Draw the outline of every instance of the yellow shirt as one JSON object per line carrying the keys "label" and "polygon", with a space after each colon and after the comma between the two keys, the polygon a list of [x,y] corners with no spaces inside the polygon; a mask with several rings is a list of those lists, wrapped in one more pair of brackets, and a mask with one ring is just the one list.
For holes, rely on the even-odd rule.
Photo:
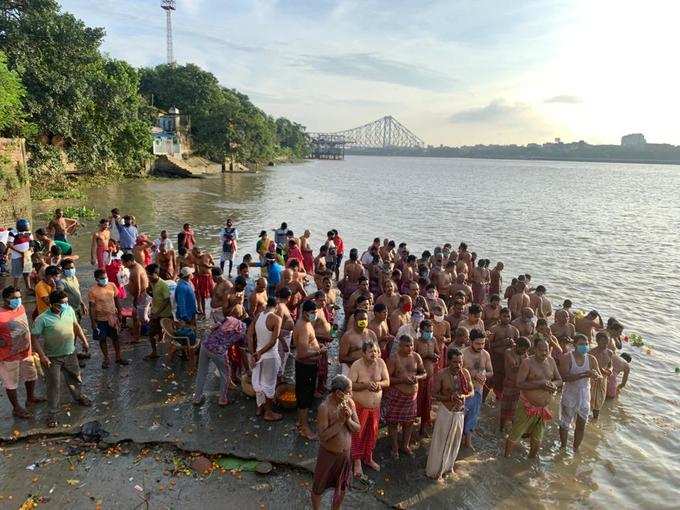
{"label": "yellow shirt", "polygon": [[42,280],[36,284],[35,288],[36,300],[36,304],[39,315],[45,311],[49,308],[49,304],[47,304],[43,298],[47,299],[50,293],[56,289]]}

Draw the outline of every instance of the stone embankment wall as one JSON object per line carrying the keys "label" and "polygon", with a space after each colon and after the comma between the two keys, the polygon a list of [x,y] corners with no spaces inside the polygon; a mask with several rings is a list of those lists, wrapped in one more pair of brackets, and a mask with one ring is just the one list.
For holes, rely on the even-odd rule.
{"label": "stone embankment wall", "polygon": [[0,226],[7,228],[13,227],[18,218],[32,219],[29,177],[24,139],[12,138],[0,138]]}

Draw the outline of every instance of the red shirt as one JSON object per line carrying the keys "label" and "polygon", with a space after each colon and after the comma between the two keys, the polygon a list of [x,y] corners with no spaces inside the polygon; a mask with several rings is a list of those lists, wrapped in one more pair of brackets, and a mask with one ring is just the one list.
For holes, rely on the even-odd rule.
{"label": "red shirt", "polygon": [[0,307],[0,361],[14,361],[23,360],[31,354],[30,332],[25,309],[23,305],[13,310]]}
{"label": "red shirt", "polygon": [[336,247],[336,252],[338,256],[342,256],[344,253],[344,243],[342,239],[339,235],[336,235],[333,240]]}

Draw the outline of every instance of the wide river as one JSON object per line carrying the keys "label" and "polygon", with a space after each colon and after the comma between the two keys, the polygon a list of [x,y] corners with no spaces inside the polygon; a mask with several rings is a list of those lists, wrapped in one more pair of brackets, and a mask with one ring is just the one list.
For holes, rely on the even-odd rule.
{"label": "wide river", "polygon": [[[154,236],[164,227],[175,236],[184,222],[194,225],[199,243],[218,253],[218,230],[229,216],[240,230],[239,253],[253,252],[257,233],[286,221],[297,235],[310,228],[314,247],[320,246],[328,229],[338,228],[348,247],[358,247],[361,253],[376,236],[407,242],[413,254],[440,244],[465,242],[482,257],[505,262],[505,282],[518,273],[532,273],[532,284],[544,284],[555,306],[570,297],[576,308],[597,309],[605,319],[613,315],[626,326],[626,331],[642,334],[649,349],[623,346],[633,359],[629,384],[617,401],[608,401],[598,423],[589,424],[581,453],[576,457],[558,454],[556,425],[550,425],[538,465],[523,460],[519,448],[513,460],[479,467],[498,479],[487,482],[504,493],[489,499],[475,495],[482,508],[492,501],[507,507],[559,507],[677,508],[680,504],[680,384],[678,342],[680,335],[680,166],[419,158],[348,157],[345,161],[318,161],[269,169],[258,174],[226,175],[204,179],[132,181],[90,191],[84,203],[104,213],[114,207],[135,215],[143,230]],[[80,234],[75,242],[78,253],[87,252],[88,237]]]}

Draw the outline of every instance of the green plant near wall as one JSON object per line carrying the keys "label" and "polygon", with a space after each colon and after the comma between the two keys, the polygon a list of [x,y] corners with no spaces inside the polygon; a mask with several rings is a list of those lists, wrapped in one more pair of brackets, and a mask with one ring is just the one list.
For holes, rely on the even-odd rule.
{"label": "green plant near wall", "polygon": [[19,178],[19,174],[14,166],[16,166],[6,154],[0,154],[0,178],[5,189],[7,191],[13,190],[19,188],[22,184]]}

